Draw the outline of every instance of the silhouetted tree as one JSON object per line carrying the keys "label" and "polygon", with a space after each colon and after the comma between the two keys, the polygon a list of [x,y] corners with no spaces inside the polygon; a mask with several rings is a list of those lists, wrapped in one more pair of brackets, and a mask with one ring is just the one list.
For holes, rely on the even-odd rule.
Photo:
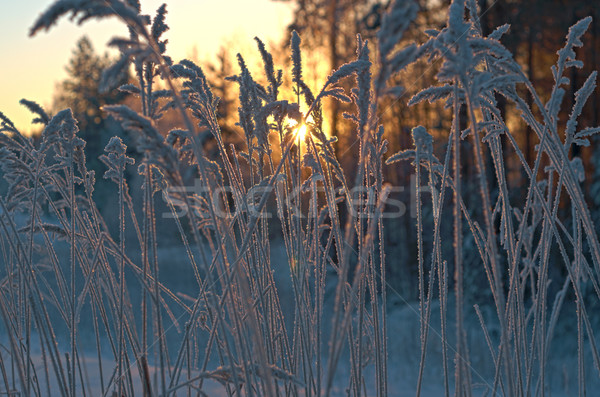
{"label": "silhouetted tree", "polygon": [[[103,70],[111,64],[111,58],[106,54],[101,56],[96,53],[91,42],[88,37],[82,36],[78,41],[66,68],[68,77],[58,84],[53,106],[55,110],[71,108],[78,123],[81,137],[86,140],[86,153],[89,158],[92,170],[101,164],[96,157],[102,154],[103,149],[110,137],[121,133],[121,128],[113,119],[102,112],[102,106],[122,102],[125,98],[126,94],[117,90],[111,90],[107,92],[101,92],[99,85]],[[126,84],[128,79],[127,73],[122,75],[122,84]]]}
{"label": "silhouetted tree", "polygon": [[[125,135],[118,122],[102,111],[102,106],[123,102],[126,98],[126,94],[115,89],[105,92],[101,92],[99,85],[102,73],[113,62],[107,54],[97,55],[89,38],[83,36],[78,41],[66,66],[67,78],[59,83],[54,98],[53,108],[54,112],[67,108],[71,108],[78,123],[79,131],[78,135],[86,141],[85,152],[89,169],[95,171],[96,177],[96,187],[94,193],[98,207],[101,212],[110,208],[108,197],[111,193],[110,183],[101,177],[106,169],[99,159],[100,155],[104,154],[104,149],[111,137]],[[128,74],[124,72],[117,87],[128,82]]]}

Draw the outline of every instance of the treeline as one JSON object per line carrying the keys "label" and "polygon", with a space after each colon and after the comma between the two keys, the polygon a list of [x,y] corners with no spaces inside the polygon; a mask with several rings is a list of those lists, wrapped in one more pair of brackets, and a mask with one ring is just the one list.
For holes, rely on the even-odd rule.
{"label": "treeline", "polygon": [[[545,102],[555,84],[552,68],[570,26],[578,20],[589,15],[594,18],[589,30],[583,37],[584,46],[578,49],[577,58],[583,60],[582,68],[572,68],[558,131],[563,131],[578,90],[588,75],[600,65],[600,8],[592,2],[581,0],[499,0],[477,0],[480,28],[485,36],[507,22],[511,27],[501,41],[512,53]],[[291,31],[297,31],[302,38],[306,81],[313,89],[321,85],[331,71],[356,57],[356,38],[358,34],[368,40],[377,74],[379,32],[383,15],[388,11],[390,0],[287,0],[294,8],[293,20],[279,47],[271,49],[277,66],[283,69],[291,68],[288,50]],[[69,78],[60,84],[55,101],[55,110],[72,107],[83,136],[88,142],[87,150],[98,175],[102,166],[96,159],[111,136],[121,134],[119,126],[100,110],[103,105],[124,102],[134,108],[138,102],[122,91],[100,92],[99,85],[101,71],[112,62],[108,57],[97,55],[87,38],[83,38],[78,44],[67,67]],[[453,115],[439,102],[408,106],[409,99],[422,89],[431,85],[440,66],[437,62],[421,62],[413,65],[400,75],[393,76],[392,83],[404,91],[401,97],[381,95],[377,120],[384,126],[390,154],[412,146],[411,129],[418,125],[424,125],[434,138],[434,149],[446,146]],[[389,279],[399,286],[415,272],[414,260],[416,253],[413,167],[407,163],[384,168],[384,179],[396,187],[390,198],[404,203],[405,215],[388,220],[386,245],[389,257],[394,259],[389,265]],[[216,61],[204,62],[204,68],[215,94],[220,97],[219,120],[223,135],[230,144],[245,146],[237,125],[238,100],[235,84],[225,79],[238,73],[236,54],[223,48]],[[325,132],[337,138],[336,148],[339,161],[349,174],[353,173],[359,148],[355,125],[343,116],[350,109],[338,101],[325,101]],[[447,21],[447,2],[440,0],[420,0],[417,16],[407,29],[399,46],[426,42],[428,29],[441,29]],[[584,187],[596,224],[600,224],[600,144],[587,147],[574,146],[572,155],[582,159],[587,176]],[[519,111],[509,104],[504,97],[497,95],[496,100],[510,130],[530,166],[534,163],[538,138],[524,122]],[[525,198],[527,179],[506,138],[502,137],[506,167],[515,171],[508,174],[508,182],[514,199]],[[463,170],[468,176],[464,185],[465,199],[476,204],[478,196],[475,184],[476,171],[469,142],[464,141]],[[600,109],[599,92],[596,88],[579,118],[580,128],[599,126]],[[161,120],[161,132],[182,126],[178,116],[169,114]],[[472,243],[465,241],[466,259],[477,257]],[[286,81],[289,99],[295,98],[291,83]],[[204,142],[210,154],[211,140]],[[402,287],[409,290],[415,287],[408,283]],[[460,117],[466,123],[460,127],[465,130],[467,117]],[[255,70],[257,77],[262,75],[261,70]],[[131,76],[123,76],[124,84]],[[487,152],[487,162],[493,161]],[[571,211],[566,206],[559,211]]]}

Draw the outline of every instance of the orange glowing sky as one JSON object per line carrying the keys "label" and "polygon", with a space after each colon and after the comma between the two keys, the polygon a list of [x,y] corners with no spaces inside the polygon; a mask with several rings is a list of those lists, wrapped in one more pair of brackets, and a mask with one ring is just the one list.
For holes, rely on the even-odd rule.
{"label": "orange glowing sky", "polygon": [[[31,113],[18,103],[21,98],[37,101],[48,110],[52,102],[52,96],[56,83],[66,77],[65,67],[78,39],[85,34],[92,39],[97,54],[106,51],[106,43],[114,36],[127,36],[127,28],[115,18],[89,21],[79,26],[63,17],[55,27],[48,32],[42,32],[31,38],[27,35],[29,29],[42,11],[52,4],[52,0],[3,1],[0,11],[0,53],[2,57],[0,64],[0,110],[7,116],[23,131],[30,130]],[[258,36],[266,43],[279,40],[290,22],[292,15],[290,4],[266,0],[141,0],[143,13],[154,16],[156,10],[162,3],[167,2],[167,23],[171,29],[164,35],[169,41],[167,53],[176,61],[190,57],[195,51],[200,59],[208,59],[215,55],[220,45],[226,42],[231,51],[246,53],[249,48],[254,48],[253,37]]]}

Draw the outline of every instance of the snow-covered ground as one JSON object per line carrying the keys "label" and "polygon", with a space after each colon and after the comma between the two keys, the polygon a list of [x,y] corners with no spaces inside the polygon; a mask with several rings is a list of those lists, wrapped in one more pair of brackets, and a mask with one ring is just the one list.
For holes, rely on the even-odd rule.
{"label": "snow-covered ground", "polygon": [[[419,306],[417,302],[408,302],[398,290],[388,289],[389,304],[387,321],[388,333],[388,388],[390,396],[415,396],[420,359],[419,324]],[[577,394],[577,362],[576,351],[564,346],[577,346],[572,335],[557,335],[554,340],[554,353],[547,367],[549,388],[546,396],[569,396]],[[184,251],[177,244],[161,248],[158,253],[162,282],[184,300],[197,294],[197,286]],[[477,321],[468,321],[467,335],[472,379],[475,386],[473,396],[485,396],[493,386],[494,368],[490,358],[489,350]],[[442,339],[440,334],[439,303],[435,300],[432,305],[428,346],[422,393],[423,397],[444,396],[442,356]],[[92,396],[101,395],[100,365],[95,348],[94,332],[90,322],[81,321],[79,334],[82,374],[82,381]],[[294,300],[291,285],[290,273],[283,244],[276,240],[271,246],[271,257],[277,286],[287,323],[293,321]],[[338,368],[333,392],[333,396],[345,396],[350,371],[348,353],[344,352]],[[451,379],[453,377],[455,356],[452,299],[450,298],[448,314],[448,368]],[[105,386],[115,370],[114,360],[105,340],[106,346],[101,355],[103,381]],[[41,349],[34,342],[32,357],[42,388],[46,387]],[[181,328],[169,322],[167,337],[171,354],[176,355]],[[223,386],[214,380],[206,380],[202,390],[209,396],[225,395]],[[364,371],[367,395],[374,395],[374,365],[368,365]],[[141,290],[138,283],[132,283],[129,293],[135,309],[141,302]],[[590,359],[588,374],[590,392],[600,385]],[[59,348],[63,353],[69,353],[67,329],[56,329],[63,344]],[[9,343],[5,335],[1,338],[3,347],[2,356],[6,360]],[[5,361],[9,383],[14,379],[10,362]],[[51,379],[49,383],[52,396],[58,390],[56,382]],[[184,322],[186,317],[185,313],[174,311],[179,321]],[[326,295],[330,308],[334,292],[329,291]],[[208,369],[213,371],[219,364],[212,361]],[[141,385],[136,383],[136,395],[141,395]],[[132,365],[133,376],[136,380],[137,367]],[[323,320],[327,321],[332,317],[331,313],[326,313]],[[336,277],[331,274],[329,282],[333,285]],[[44,396],[48,394],[45,390],[40,390],[40,395]],[[5,384],[0,380],[0,392]],[[450,390],[453,395],[453,385],[450,381]],[[493,320],[489,326],[493,334]],[[150,366],[150,373],[154,372],[154,367]],[[14,389],[20,389],[18,382]]]}

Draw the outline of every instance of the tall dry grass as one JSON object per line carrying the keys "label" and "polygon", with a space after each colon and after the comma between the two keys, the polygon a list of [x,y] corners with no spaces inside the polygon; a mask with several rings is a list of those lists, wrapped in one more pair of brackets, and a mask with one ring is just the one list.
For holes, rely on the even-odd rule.
{"label": "tall dry grass", "polygon": [[[257,39],[267,84],[260,84],[238,54],[239,73],[229,79],[239,86],[239,127],[246,143],[244,150],[225,144],[215,112],[218,104],[201,68],[186,59],[175,64],[166,54],[166,6],[161,6],[153,18],[142,14],[136,1],[107,0],[59,1],[50,6],[35,23],[30,34],[49,28],[68,12],[81,22],[91,18],[118,17],[129,27],[130,37],[112,39],[122,58],[104,73],[102,84],[108,90],[124,68],[134,68],[136,82],[117,88],[140,97],[141,113],[120,104],[103,109],[121,122],[140,155],[141,200],[133,199],[125,172],[134,162],[121,138],[112,138],[102,159],[108,168],[103,177],[115,182],[114,217],[119,219],[116,233],[107,226],[94,201],[94,172],[86,168],[85,142],[77,137],[77,123],[68,109],[50,117],[33,102],[28,105],[45,128],[39,145],[21,134],[3,114],[0,159],[9,190],[0,200],[2,271],[0,299],[5,345],[0,352],[1,390],[8,395],[210,395],[207,383],[217,381],[223,395],[276,396],[329,396],[346,387],[348,395],[395,395],[389,384],[390,337],[402,332],[388,327],[384,215],[389,188],[382,177],[387,133],[378,123],[379,97],[402,94],[398,87],[387,87],[388,79],[416,61],[437,59],[442,62],[436,82],[411,99],[410,105],[443,99],[454,117],[445,149],[437,154],[430,134],[421,126],[412,130],[414,148],[387,157],[387,164],[412,159],[416,175],[417,230],[420,349],[416,393],[421,394],[432,330],[441,340],[443,385],[443,395],[472,396],[475,385],[484,382],[486,395],[524,396],[547,394],[549,353],[565,300],[573,298],[577,324],[578,388],[582,396],[591,377],[585,357],[600,365],[585,297],[599,293],[600,245],[581,187],[581,163],[569,156],[571,145],[585,145],[598,128],[577,129],[577,117],[595,85],[595,72],[583,84],[568,122],[558,120],[569,68],[580,66],[574,51],[591,20],[586,18],[572,27],[553,71],[556,83],[550,99],[545,104],[500,40],[507,27],[500,27],[487,37],[482,37],[474,1],[452,1],[446,28],[428,32],[427,42],[396,48],[417,10],[415,3],[399,1],[391,4],[378,37],[377,60],[373,60],[368,44],[358,36],[356,59],[332,72],[319,92],[312,92],[304,81],[299,37],[294,31],[290,44],[294,98],[281,97],[284,78],[264,44]],[[326,97],[352,104],[353,135],[360,148],[355,175],[346,174],[337,159],[333,139],[323,133],[323,101]],[[495,317],[485,318],[478,304],[465,298],[464,242],[473,240],[486,276]],[[527,163],[496,102],[499,95],[514,103],[539,140],[534,166]],[[475,332],[466,319],[472,305],[481,322],[480,336],[487,342],[493,376],[481,379],[471,363],[467,333]],[[525,202],[510,201],[506,153],[515,154],[529,183]],[[274,273],[280,259],[272,257],[271,234],[280,232],[291,279],[282,287]],[[167,216],[179,232],[178,256],[161,257],[161,230]],[[164,284],[165,274],[184,267],[195,282],[192,297]],[[157,122],[170,107],[181,113],[182,129],[158,131]],[[470,147],[477,169],[477,180],[467,180],[462,169],[461,147]],[[478,185],[480,206],[469,209],[463,191],[469,183]],[[565,267],[564,279],[551,278],[548,267],[557,260]],[[452,222],[453,242],[442,242],[442,222]],[[216,146],[218,161],[209,160],[203,144],[210,139]],[[423,208],[432,208],[433,226],[424,221]],[[532,94],[535,108],[529,108],[520,88]],[[561,219],[560,205],[571,207],[569,218]],[[355,86],[349,93],[339,83],[351,80]],[[431,327],[433,315],[439,316],[440,330]],[[193,189],[184,188],[191,175],[196,182]],[[429,187],[431,202],[421,193],[421,187]],[[93,356],[96,363],[91,374],[86,363]],[[560,283],[560,289],[549,290],[549,282]],[[347,356],[349,365],[340,370],[340,361]],[[433,313],[434,300],[439,301],[439,313]],[[282,300],[288,290],[294,301]]]}

